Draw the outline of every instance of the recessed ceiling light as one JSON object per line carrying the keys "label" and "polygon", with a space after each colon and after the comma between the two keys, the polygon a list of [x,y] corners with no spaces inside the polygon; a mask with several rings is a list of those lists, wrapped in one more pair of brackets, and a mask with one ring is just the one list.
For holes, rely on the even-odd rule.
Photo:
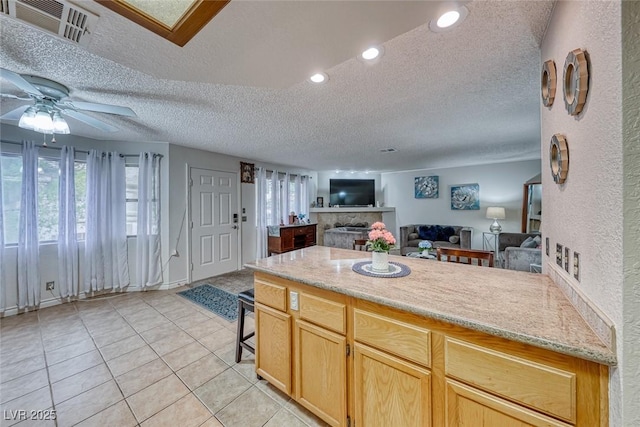
{"label": "recessed ceiling light", "polygon": [[317,84],[326,82],[328,79],[328,77],[326,73],[324,73],[320,72],[322,73],[317,73],[312,75],[309,79],[312,82]]}
{"label": "recessed ceiling light", "polygon": [[434,32],[441,32],[450,30],[456,27],[462,23],[465,19],[469,13],[467,8],[463,6],[459,7],[459,8],[445,12],[438,18],[430,21],[429,26],[430,30]]}
{"label": "recessed ceiling light", "polygon": [[460,17],[460,13],[456,10],[454,10],[445,13],[439,17],[436,23],[438,27],[442,28],[446,28],[456,23]]}
{"label": "recessed ceiling light", "polygon": [[372,60],[378,57],[380,53],[379,49],[375,47],[371,47],[361,53],[362,58],[366,60]]}

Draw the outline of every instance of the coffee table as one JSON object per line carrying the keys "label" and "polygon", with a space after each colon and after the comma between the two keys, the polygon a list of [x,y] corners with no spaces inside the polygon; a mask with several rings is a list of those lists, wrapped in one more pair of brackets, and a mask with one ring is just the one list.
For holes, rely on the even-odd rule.
{"label": "coffee table", "polygon": [[409,252],[404,256],[415,258],[419,258],[435,260],[437,259],[435,252],[430,253],[426,251],[422,252]]}

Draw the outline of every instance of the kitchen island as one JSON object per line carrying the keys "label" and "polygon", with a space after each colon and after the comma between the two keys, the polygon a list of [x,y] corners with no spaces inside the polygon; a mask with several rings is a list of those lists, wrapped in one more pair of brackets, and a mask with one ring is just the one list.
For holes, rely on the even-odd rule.
{"label": "kitchen island", "polygon": [[403,263],[411,269],[411,275],[399,278],[372,278],[352,272],[353,263],[370,259],[370,253],[317,246],[259,260],[245,265],[255,271],[256,326],[257,336],[256,371],[263,377],[331,425],[347,425],[354,420],[358,426],[383,425],[421,426],[458,425],[608,425],[608,366],[616,363],[614,354],[592,331],[552,281],[546,276],[505,270],[427,261],[402,257],[390,257],[391,261]]}

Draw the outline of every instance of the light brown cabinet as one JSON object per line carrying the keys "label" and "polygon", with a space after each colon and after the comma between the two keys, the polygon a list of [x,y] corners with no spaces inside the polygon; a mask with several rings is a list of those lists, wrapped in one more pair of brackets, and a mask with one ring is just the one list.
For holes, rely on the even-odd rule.
{"label": "light brown cabinet", "polygon": [[385,427],[389,426],[424,427],[431,425],[431,395],[430,373],[427,369],[386,353],[356,342],[354,352],[354,376],[355,424],[359,426]]}
{"label": "light brown cabinet", "polygon": [[295,400],[302,405],[323,419],[331,426],[344,426],[347,418],[347,376],[346,337],[330,331],[298,318],[295,322],[294,358],[295,372]]}
{"label": "light brown cabinet", "polygon": [[287,394],[291,394],[292,389],[291,372],[291,316],[256,302],[255,307],[256,332],[259,340],[256,350],[256,373],[264,378],[276,387]]}
{"label": "light brown cabinet", "polygon": [[[608,368],[603,365],[490,335],[300,283],[257,272],[255,281],[257,346],[256,363],[258,373],[332,426],[345,426],[352,421],[359,427],[396,426],[586,426],[608,426]],[[297,302],[292,310],[292,293]]]}
{"label": "light brown cabinet", "polygon": [[570,425],[552,418],[512,403],[453,380],[447,380],[447,426],[485,426],[518,427],[534,426],[539,427],[569,427]]}

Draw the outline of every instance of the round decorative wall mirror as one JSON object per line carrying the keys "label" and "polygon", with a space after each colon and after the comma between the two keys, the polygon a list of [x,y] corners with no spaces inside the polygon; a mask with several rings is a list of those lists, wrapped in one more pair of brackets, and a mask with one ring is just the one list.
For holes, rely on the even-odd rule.
{"label": "round decorative wall mirror", "polygon": [[554,101],[557,83],[556,67],[553,60],[549,60],[543,63],[541,82],[541,89],[542,99],[544,106],[548,107],[552,106]]}
{"label": "round decorative wall mirror", "polygon": [[560,134],[555,134],[551,139],[549,157],[550,155],[550,166],[553,179],[557,184],[563,184],[565,181],[568,173],[569,163],[569,157],[568,146],[565,137]]}
{"label": "round decorative wall mirror", "polygon": [[564,74],[563,81],[565,106],[569,114],[573,116],[578,115],[582,110],[586,101],[588,89],[588,80],[589,80],[587,59],[584,51],[580,49],[575,49],[567,55],[564,66]]}

